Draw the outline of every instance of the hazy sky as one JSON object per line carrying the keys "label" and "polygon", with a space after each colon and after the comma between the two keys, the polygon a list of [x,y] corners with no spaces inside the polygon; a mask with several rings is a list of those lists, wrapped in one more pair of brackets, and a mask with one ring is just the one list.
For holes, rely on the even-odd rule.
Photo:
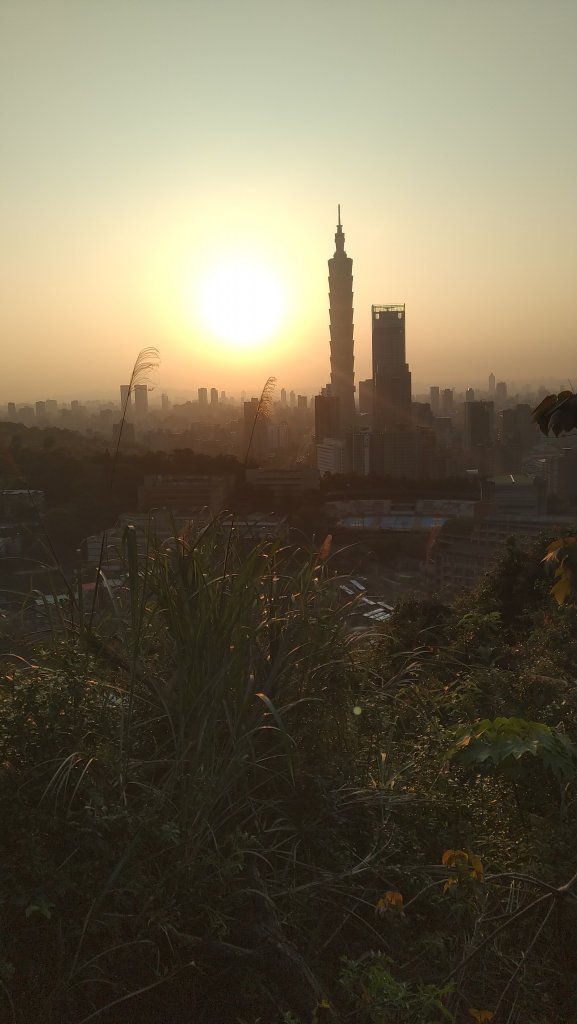
{"label": "hazy sky", "polygon": [[[158,389],[254,388],[274,374],[281,385],[313,390],[329,379],[327,259],[333,254],[337,203],[341,203],[347,253],[354,261],[356,378],[370,374],[370,304],[406,302],[407,351],[414,382],[423,386],[485,380],[492,369],[498,379],[569,378],[577,387],[577,204],[577,5],[574,0],[167,0],[0,0],[0,401],[111,393],[126,379],[139,348],[156,344],[161,351]],[[284,309],[278,329],[254,347],[221,342],[200,313],[211,277],[232,260],[267,269],[283,295]]]}

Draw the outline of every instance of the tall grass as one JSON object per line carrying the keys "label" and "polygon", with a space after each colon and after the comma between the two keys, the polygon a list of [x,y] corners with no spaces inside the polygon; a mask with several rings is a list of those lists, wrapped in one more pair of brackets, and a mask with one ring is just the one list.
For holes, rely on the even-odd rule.
{"label": "tall grass", "polygon": [[[106,666],[108,644],[101,644],[99,662],[66,654],[78,721],[73,736],[43,750],[41,767],[29,764],[29,782],[46,812],[65,822],[72,846],[60,851],[65,860],[88,826],[107,840],[97,868],[89,855],[69,936],[62,932],[56,985],[48,985],[35,1013],[39,1021],[106,1019],[119,1000],[128,1002],[181,974],[184,953],[200,964],[234,964],[244,957],[259,985],[307,1019],[323,991],[285,933],[293,899],[306,915],[315,887],[340,884],[367,856],[352,843],[326,859],[337,819],[354,800],[359,779],[348,778],[342,766],[334,772],[337,783],[328,800],[319,789],[317,760],[322,756],[325,773],[336,748],[346,749],[354,731],[353,667],[355,660],[329,567],[305,551],[270,542],[247,546],[218,518],[201,532],[190,531],[138,553],[134,528],[125,531],[126,588],[114,594],[111,613],[124,655],[124,670],[113,657]],[[157,965],[133,966],[133,986],[118,977],[114,951],[120,943],[140,950],[142,942],[156,950]],[[102,696],[100,724],[92,718],[96,694]],[[324,826],[313,830],[318,808],[323,807]],[[106,994],[99,981],[103,970],[110,981]],[[68,909],[58,906],[58,919],[67,918]]]}

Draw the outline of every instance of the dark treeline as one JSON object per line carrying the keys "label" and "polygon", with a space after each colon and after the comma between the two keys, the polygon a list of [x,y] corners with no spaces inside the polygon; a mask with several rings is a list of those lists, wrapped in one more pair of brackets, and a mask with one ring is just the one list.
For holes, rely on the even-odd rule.
{"label": "dark treeline", "polygon": [[[188,448],[166,451],[147,451],[131,446],[118,452],[105,446],[103,440],[56,428],[29,428],[3,422],[0,426],[0,490],[18,488],[43,491],[45,498],[42,527],[59,559],[66,563],[73,559],[84,538],[111,526],[122,513],[136,511],[138,507],[138,490],[147,475],[229,475],[235,478],[233,492],[227,501],[228,509],[240,514],[250,511],[278,512],[288,516],[291,524],[311,538],[326,527],[322,510],[324,502],[332,499],[379,498],[406,501],[423,498],[477,499],[479,492],[479,482],[457,477],[442,481],[333,475],[322,478],[320,491],[277,498],[246,483],[244,465],[233,455],[208,456]],[[26,552],[40,554],[34,541]]]}

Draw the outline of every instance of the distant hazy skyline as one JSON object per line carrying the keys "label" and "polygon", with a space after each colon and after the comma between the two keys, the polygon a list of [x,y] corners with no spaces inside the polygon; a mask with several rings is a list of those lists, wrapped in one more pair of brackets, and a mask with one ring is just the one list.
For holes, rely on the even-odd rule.
{"label": "distant hazy skyline", "polygon": [[[327,259],[333,254],[337,206],[340,202],[348,255],[353,257],[356,379],[370,376],[370,304],[406,303],[407,357],[417,386],[484,382],[492,370],[498,379],[573,381],[577,376],[577,138],[577,5],[571,0],[294,0],[291,5],[256,0],[0,0],[0,343],[2,355],[0,401],[111,393],[126,380],[139,349],[151,344],[161,349],[158,390],[185,392],[213,384],[229,392],[254,391],[272,374],[282,384],[314,390],[329,380]],[[208,278],[234,261],[268,270],[282,292],[276,329],[256,344],[222,342],[202,311]]]}

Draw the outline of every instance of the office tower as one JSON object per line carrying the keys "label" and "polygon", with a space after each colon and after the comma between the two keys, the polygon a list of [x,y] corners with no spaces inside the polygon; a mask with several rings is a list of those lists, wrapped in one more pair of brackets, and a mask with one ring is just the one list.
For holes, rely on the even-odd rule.
{"label": "office tower", "polygon": [[168,397],[164,392],[161,396],[161,408],[163,412],[167,412],[169,409],[169,401]]}
{"label": "office tower", "polygon": [[501,440],[505,442],[518,441],[523,448],[531,447],[535,440],[535,425],[532,421],[532,410],[530,405],[523,403],[509,409],[504,409],[501,413]]}
{"label": "office tower", "polygon": [[325,438],[334,438],[338,437],[340,424],[339,409],[339,400],[338,396],[317,395],[314,400],[315,418],[315,425],[314,432],[317,443],[319,443]]}
{"label": "office tower", "polygon": [[370,378],[359,382],[359,411],[361,415],[365,415],[372,420],[374,409],[374,380]]}
{"label": "office tower", "polygon": [[507,386],[506,382],[501,381],[497,382],[495,390],[495,398],[498,403],[504,403],[507,398]]}
{"label": "office tower", "polygon": [[198,402],[200,406],[207,406],[208,402],[208,393],[207,388],[201,387],[203,388],[198,388]]}
{"label": "office tower", "polygon": [[478,446],[491,446],[494,438],[494,401],[473,401],[465,403],[465,446],[468,451]]}
{"label": "office tower", "polygon": [[431,408],[430,403],[412,402],[411,411],[412,419],[413,423],[416,428],[423,427],[431,428],[433,424],[433,414]]}
{"label": "office tower", "polygon": [[489,376],[488,383],[489,394],[492,396],[495,394],[495,385],[496,379],[494,373],[491,372]]}
{"label": "office tower", "polygon": [[438,415],[440,412],[440,390],[439,386],[430,386],[430,404],[432,411],[434,415]]}
{"label": "office tower", "polygon": [[112,426],[112,439],[114,444],[118,444],[121,440],[125,443],[135,443],[135,428],[134,424],[124,420],[119,423],[114,423]]}
{"label": "office tower", "polygon": [[411,376],[405,356],[405,305],[392,305],[390,306],[372,306],[372,348],[373,376],[375,388],[374,426],[378,430],[409,426],[411,418]]}
{"label": "office tower", "polygon": [[130,385],[126,384],[120,386],[120,399],[121,411],[124,412],[125,408],[128,412],[132,404],[132,399]]}
{"label": "office tower", "polygon": [[289,439],[289,431],[287,422],[282,422],[278,423],[267,423],[267,430],[268,448],[272,451],[280,451],[288,449]]}
{"label": "office tower", "polygon": [[306,409],[308,406],[308,401],[307,396],[301,395],[297,395],[297,407],[300,409]]}
{"label": "office tower", "polygon": [[348,442],[342,439],[336,438],[327,438],[316,445],[317,467],[322,477],[327,473],[334,474],[343,474],[347,469],[347,450]]}
{"label": "office tower", "polygon": [[221,403],[225,403],[226,401],[226,393],[223,389],[220,394],[220,401]]}
{"label": "office tower", "polygon": [[210,405],[214,406],[218,405],[219,397],[217,388],[212,387],[210,391]]}
{"label": "office tower", "polygon": [[339,204],[337,230],[335,236],[335,252],[332,258],[328,260],[329,274],[330,355],[332,392],[339,397],[341,429],[351,426],[355,419],[354,385],[353,322],[352,259],[347,257],[344,247],[345,240],[340,219],[340,206]]}
{"label": "office tower", "polygon": [[351,472],[360,476],[368,476],[371,470],[370,461],[372,434],[369,428],[364,430],[354,431],[349,433],[346,438],[347,450],[347,463]]}
{"label": "office tower", "polygon": [[16,418],[16,406],[14,402],[8,402],[8,417],[11,421],[12,420]]}
{"label": "office tower", "polygon": [[148,388],[146,384],[138,384],[134,386],[134,404],[135,414],[137,418],[144,418],[148,412]]}
{"label": "office tower", "polygon": [[419,474],[417,468],[419,464],[419,453],[421,446],[421,438],[419,433],[411,431],[391,430],[370,433],[370,472],[377,476],[385,476],[411,478],[416,478]]}
{"label": "office tower", "polygon": [[289,397],[290,402],[290,406],[293,407],[296,405],[296,395],[293,389],[292,391],[291,389]]}
{"label": "office tower", "polygon": [[447,417],[452,415],[454,410],[454,394],[452,389],[448,388],[443,390],[441,397],[441,412],[443,416]]}
{"label": "office tower", "polygon": [[25,405],[19,408],[18,411],[18,421],[27,425],[33,425],[35,416],[35,412],[34,407]]}
{"label": "office tower", "polygon": [[465,396],[465,401],[467,402],[471,402],[475,400],[475,392],[473,388],[470,387],[466,389]]}
{"label": "office tower", "polygon": [[287,400],[287,392],[285,388],[282,388],[281,391],[280,396],[282,406],[286,406]]}
{"label": "office tower", "polygon": [[37,401],[35,404],[35,412],[37,418],[44,418],[46,409],[44,401]]}

